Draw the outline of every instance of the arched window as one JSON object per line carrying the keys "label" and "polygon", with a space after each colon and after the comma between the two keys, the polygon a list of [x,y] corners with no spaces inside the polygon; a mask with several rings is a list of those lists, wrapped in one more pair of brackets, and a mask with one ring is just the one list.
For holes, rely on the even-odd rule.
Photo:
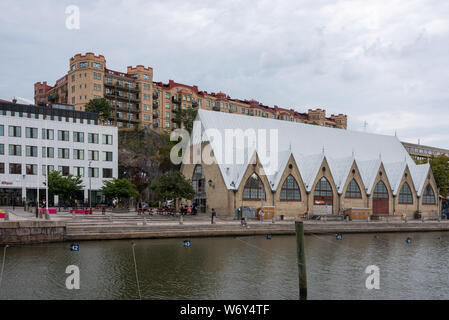
{"label": "arched window", "polygon": [[299,186],[295,179],[292,175],[289,175],[283,184],[281,191],[280,198],[281,201],[301,201],[301,195]]}
{"label": "arched window", "polygon": [[359,186],[355,180],[356,179],[353,179],[348,186],[345,196],[345,198],[351,198],[358,199],[362,198],[361,190],[360,190]]}
{"label": "arched window", "polygon": [[389,197],[389,195],[387,189],[385,185],[382,181],[379,181],[375,188],[373,195],[373,198],[380,199],[384,199]]}
{"label": "arched window", "polygon": [[413,202],[413,198],[411,190],[407,182],[405,182],[402,187],[400,191],[399,198],[399,203],[402,204],[412,204]]}
{"label": "arched window", "polygon": [[322,177],[315,187],[315,191],[314,196],[332,197],[333,196],[332,189],[328,181],[325,177]]}
{"label": "arched window", "polygon": [[203,170],[201,165],[197,165],[194,170],[193,176],[192,178],[192,182],[193,190],[194,188],[196,194],[201,194],[205,192],[205,178]]}
{"label": "arched window", "polygon": [[422,199],[423,204],[435,204],[435,194],[432,188],[429,183],[426,188],[423,197],[423,201]]}
{"label": "arched window", "polygon": [[243,193],[243,200],[265,200],[265,193],[263,184],[259,177],[254,173],[247,181],[244,188]]}

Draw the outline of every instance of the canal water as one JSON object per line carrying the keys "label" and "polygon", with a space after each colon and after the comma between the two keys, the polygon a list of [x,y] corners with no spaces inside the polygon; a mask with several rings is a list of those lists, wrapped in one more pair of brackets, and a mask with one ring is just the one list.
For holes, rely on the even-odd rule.
{"label": "canal water", "polygon": [[[135,252],[142,299],[298,299],[298,282],[296,258],[296,244],[294,236],[273,236],[271,240],[261,236],[254,237],[202,238],[191,239],[191,248],[184,248],[183,239],[146,240],[135,241]],[[449,233],[410,233],[406,234],[351,235],[345,234],[340,242],[334,235],[306,236],[306,257],[309,299],[449,299]],[[80,251],[71,252],[69,243],[23,246],[15,246],[7,248],[2,282],[0,286],[0,299],[138,299],[138,294],[131,241],[113,241],[80,242]],[[380,290],[369,290],[364,286],[368,275],[364,272],[368,265],[377,265],[380,270]],[[68,276],[65,272],[68,265],[77,265],[80,270],[80,290],[68,290],[64,284]],[[0,258],[2,260],[4,248],[0,248]],[[405,242],[408,237],[412,239],[411,243]]]}

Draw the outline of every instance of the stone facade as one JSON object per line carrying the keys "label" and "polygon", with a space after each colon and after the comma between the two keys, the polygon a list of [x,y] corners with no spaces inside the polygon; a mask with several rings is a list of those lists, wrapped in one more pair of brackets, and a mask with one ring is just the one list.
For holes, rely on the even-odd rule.
{"label": "stone facade", "polygon": [[[237,189],[228,189],[222,176],[222,172],[217,164],[202,164],[206,183],[207,207],[207,214],[214,208],[219,215],[235,216],[235,210],[243,206],[250,206],[258,208],[262,206],[275,206],[276,216],[297,217],[306,214],[316,214],[315,199],[315,188],[322,177],[326,178],[332,189],[332,215],[340,215],[345,209],[356,208],[373,208],[373,194],[376,185],[381,181],[385,184],[388,192],[388,213],[384,216],[400,216],[404,214],[409,218],[413,218],[418,211],[425,217],[438,217],[438,202],[424,205],[422,201],[424,191],[429,184],[437,198],[437,186],[431,170],[428,171],[427,178],[424,182],[424,188],[418,198],[411,176],[410,170],[406,167],[398,189],[395,193],[388,179],[383,163],[381,163],[373,184],[369,191],[364,184],[359,169],[355,161],[352,165],[345,180],[341,192],[339,193],[325,156],[311,186],[311,191],[307,192],[297,164],[293,156],[289,158],[283,172],[278,188],[274,190],[270,187],[268,179],[263,173],[263,168],[256,154],[256,163],[248,165],[241,182]],[[264,201],[250,201],[242,199],[246,182],[253,173],[258,175],[263,185],[266,197]],[[299,186],[301,197],[300,201],[291,201],[281,200],[280,196],[283,184],[289,175],[292,175]],[[399,197],[400,191],[405,181],[409,184],[413,197],[413,204],[399,204]],[[345,197],[349,184],[354,179],[360,189],[361,197],[357,198]],[[189,164],[182,164],[181,171],[187,179],[191,179],[195,168],[199,164],[194,164],[191,157]],[[210,146],[205,142],[203,149]],[[190,154],[194,154],[192,148]]]}

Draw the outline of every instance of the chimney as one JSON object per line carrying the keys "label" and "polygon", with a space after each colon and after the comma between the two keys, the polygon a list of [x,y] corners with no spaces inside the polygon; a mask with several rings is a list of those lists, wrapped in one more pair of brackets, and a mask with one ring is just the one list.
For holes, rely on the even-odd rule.
{"label": "chimney", "polygon": [[15,97],[12,99],[12,103],[15,104],[17,103],[17,99]]}

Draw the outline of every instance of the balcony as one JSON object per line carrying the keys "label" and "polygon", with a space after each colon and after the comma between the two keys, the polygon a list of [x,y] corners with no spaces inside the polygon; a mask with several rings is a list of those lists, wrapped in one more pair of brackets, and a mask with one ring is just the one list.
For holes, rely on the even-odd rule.
{"label": "balcony", "polygon": [[198,101],[192,101],[192,105],[194,108],[199,106],[199,105]]}
{"label": "balcony", "polygon": [[158,99],[159,97],[159,93],[157,91],[153,91],[153,99]]}
{"label": "balcony", "polygon": [[153,100],[153,108],[158,108],[159,106],[159,101],[155,100]]}
{"label": "balcony", "polygon": [[159,122],[153,122],[153,128],[158,128],[159,126]]}
{"label": "balcony", "polygon": [[180,112],[180,108],[179,108],[176,106],[175,105],[172,109],[173,114],[174,113],[176,113]]}
{"label": "balcony", "polygon": [[105,97],[116,100],[121,100],[129,102],[136,102],[136,103],[140,102],[140,100],[136,98],[131,98],[127,96],[121,96],[116,92],[112,92],[114,93],[105,93]]}
{"label": "balcony", "polygon": [[180,99],[175,97],[174,95],[172,98],[172,102],[176,104],[180,104],[181,102],[181,100]]}
{"label": "balcony", "polygon": [[132,92],[138,92],[140,91],[138,85],[134,86],[136,87],[131,86],[131,87],[126,84],[127,85],[123,84],[121,85],[117,82],[104,82],[104,85],[108,87],[110,87],[127,91]]}
{"label": "balcony", "polygon": [[159,112],[154,111],[153,114],[153,118],[159,118]]}

